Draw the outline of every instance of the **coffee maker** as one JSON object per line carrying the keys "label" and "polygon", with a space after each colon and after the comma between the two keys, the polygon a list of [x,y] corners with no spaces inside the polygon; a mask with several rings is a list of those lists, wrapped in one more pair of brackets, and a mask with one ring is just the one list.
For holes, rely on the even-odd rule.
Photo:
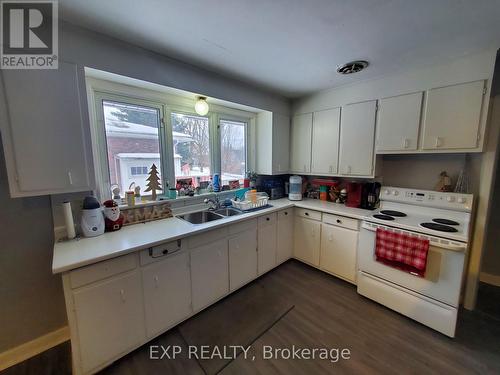
{"label": "coffee maker", "polygon": [[362,193],[361,205],[360,207],[365,209],[374,210],[378,205],[379,201],[379,197],[381,186],[381,184],[377,182],[363,184]]}

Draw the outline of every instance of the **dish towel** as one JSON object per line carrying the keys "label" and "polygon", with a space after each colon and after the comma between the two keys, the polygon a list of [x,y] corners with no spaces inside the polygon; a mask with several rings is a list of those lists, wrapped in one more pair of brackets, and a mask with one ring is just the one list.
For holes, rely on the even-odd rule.
{"label": "dish towel", "polygon": [[425,275],[429,245],[429,240],[420,238],[402,233],[397,233],[383,229],[377,227],[376,238],[376,251],[375,249],[376,260],[385,264],[391,267],[396,268],[416,276],[424,277]]}

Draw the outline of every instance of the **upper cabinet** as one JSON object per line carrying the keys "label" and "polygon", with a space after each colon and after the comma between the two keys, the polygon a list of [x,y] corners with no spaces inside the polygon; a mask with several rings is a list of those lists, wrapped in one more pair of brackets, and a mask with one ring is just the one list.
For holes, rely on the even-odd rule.
{"label": "upper cabinet", "polygon": [[340,135],[339,164],[339,174],[343,175],[364,176],[372,176],[374,172],[374,145],[375,127],[376,101],[365,102],[352,104],[342,107]]}
{"label": "upper cabinet", "polygon": [[260,112],[257,117],[256,136],[256,169],[257,173],[269,175],[280,174],[284,174],[288,173],[290,168],[289,164],[290,156],[290,117],[282,114],[269,112]]}
{"label": "upper cabinet", "polygon": [[377,123],[376,152],[393,151],[406,151],[417,150],[418,144],[419,130],[423,92],[416,93],[387,98],[379,100],[377,115]]}
{"label": "upper cabinet", "polygon": [[311,166],[312,174],[325,175],[334,175],[338,173],[338,155],[339,141],[340,119],[340,108],[337,108],[313,113],[312,148],[312,159]]}
{"label": "upper cabinet", "polygon": [[483,98],[485,91],[485,82],[482,80],[457,85],[433,89],[427,91],[423,120],[422,143],[422,148],[426,150],[437,150],[444,149],[448,150],[471,149],[477,148],[480,135],[480,126]]}
{"label": "upper cabinet", "polygon": [[31,196],[91,190],[93,186],[93,173],[84,78],[83,70],[79,70],[76,65],[60,61],[58,70],[2,70],[4,100],[0,99],[0,108],[2,128],[2,138],[7,167],[11,197]]}
{"label": "upper cabinet", "polygon": [[291,131],[290,168],[291,172],[297,173],[308,174],[311,172],[311,147],[312,135],[313,113],[306,113],[304,114],[300,114],[293,117]]}

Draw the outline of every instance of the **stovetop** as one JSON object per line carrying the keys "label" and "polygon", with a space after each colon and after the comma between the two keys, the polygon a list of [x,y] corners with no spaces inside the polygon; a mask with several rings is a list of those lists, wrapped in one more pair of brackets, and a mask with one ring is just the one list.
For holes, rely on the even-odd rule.
{"label": "stovetop", "polygon": [[464,242],[468,242],[469,236],[469,229],[472,201],[472,195],[424,191],[420,190],[386,187],[381,190],[381,201],[380,208],[364,218],[364,220],[391,227],[398,228],[425,234]]}

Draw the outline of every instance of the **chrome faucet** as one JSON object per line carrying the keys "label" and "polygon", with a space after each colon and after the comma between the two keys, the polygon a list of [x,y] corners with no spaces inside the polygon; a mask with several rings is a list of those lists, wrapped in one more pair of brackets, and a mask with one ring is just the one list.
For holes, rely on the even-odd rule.
{"label": "chrome faucet", "polygon": [[204,203],[209,205],[209,210],[215,210],[220,208],[220,204],[219,197],[216,195],[214,199],[207,199],[209,198],[204,199]]}

